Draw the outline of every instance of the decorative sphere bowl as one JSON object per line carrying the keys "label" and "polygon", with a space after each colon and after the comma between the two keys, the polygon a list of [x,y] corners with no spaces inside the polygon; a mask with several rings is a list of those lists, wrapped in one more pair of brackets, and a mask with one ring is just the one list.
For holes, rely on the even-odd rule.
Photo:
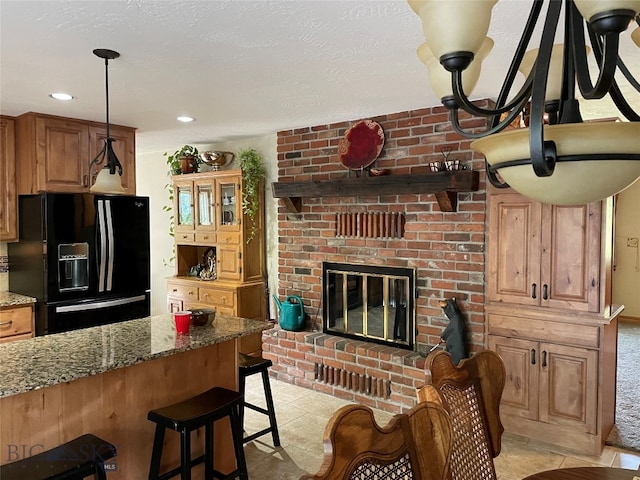
{"label": "decorative sphere bowl", "polygon": [[213,167],[213,170],[218,170],[222,167],[233,161],[235,155],[231,152],[215,151],[209,151],[200,153],[200,157],[203,163],[209,166]]}

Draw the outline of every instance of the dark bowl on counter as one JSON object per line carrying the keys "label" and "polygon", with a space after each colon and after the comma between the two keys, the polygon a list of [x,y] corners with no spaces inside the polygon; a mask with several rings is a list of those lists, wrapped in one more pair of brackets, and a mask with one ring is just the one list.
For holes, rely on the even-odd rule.
{"label": "dark bowl on counter", "polygon": [[195,327],[207,326],[211,325],[215,318],[216,310],[214,309],[194,309],[190,310],[191,314],[191,325]]}

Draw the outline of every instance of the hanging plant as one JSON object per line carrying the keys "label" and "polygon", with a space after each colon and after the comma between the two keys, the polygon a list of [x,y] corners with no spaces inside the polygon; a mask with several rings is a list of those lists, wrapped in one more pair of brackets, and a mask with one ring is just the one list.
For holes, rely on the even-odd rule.
{"label": "hanging plant", "polygon": [[[173,213],[173,206],[174,194],[173,183],[166,183],[164,188],[168,191],[169,197],[169,204],[162,207],[162,210],[170,213],[169,222],[169,234],[173,239],[175,236],[175,216]],[[172,245],[172,256],[167,260],[163,258],[163,266],[175,266],[176,252],[175,242],[173,240]]]}
{"label": "hanging plant", "polygon": [[265,177],[265,170],[261,157],[253,148],[239,151],[240,166],[244,184],[243,188],[242,209],[251,222],[251,229],[247,237],[247,244],[256,236],[257,228],[256,215],[259,209],[261,199],[260,198],[261,185]]}

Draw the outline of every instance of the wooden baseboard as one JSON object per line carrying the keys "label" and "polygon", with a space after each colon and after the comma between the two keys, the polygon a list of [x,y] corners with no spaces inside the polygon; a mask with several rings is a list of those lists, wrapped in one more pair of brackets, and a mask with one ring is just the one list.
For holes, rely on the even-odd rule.
{"label": "wooden baseboard", "polygon": [[620,315],[619,318],[620,321],[632,322],[636,323],[640,323],[640,317]]}

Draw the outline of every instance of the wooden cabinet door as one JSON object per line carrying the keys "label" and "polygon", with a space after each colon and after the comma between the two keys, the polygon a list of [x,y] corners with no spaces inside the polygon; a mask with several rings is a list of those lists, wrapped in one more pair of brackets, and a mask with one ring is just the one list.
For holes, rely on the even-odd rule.
{"label": "wooden cabinet door", "polygon": [[528,305],[539,305],[540,291],[540,272],[539,263],[540,241],[541,204],[516,194],[491,194],[489,202],[488,259],[487,282],[487,301],[514,303]]}
{"label": "wooden cabinet door", "polygon": [[65,192],[87,192],[89,188],[88,167],[91,160],[89,152],[89,128],[87,123],[59,118],[42,117],[36,119],[36,191]]}
{"label": "wooden cabinet door", "polygon": [[539,373],[538,342],[492,335],[488,335],[487,344],[489,349],[497,353],[503,360],[506,372],[505,388],[501,400],[501,412],[511,415],[534,420],[538,420],[539,390],[538,392]]}
{"label": "wooden cabinet door", "polygon": [[241,179],[240,175],[229,175],[216,178],[217,206],[219,213],[218,217],[217,230],[223,232],[239,232],[242,221],[242,211],[240,207],[242,202],[240,186]]}
{"label": "wooden cabinet door", "polygon": [[193,181],[193,190],[195,209],[195,228],[196,234],[208,234],[215,231],[218,220],[218,210],[216,207],[216,198],[215,183],[210,179],[204,178]]}
{"label": "wooden cabinet door", "polygon": [[217,261],[217,278],[231,280],[240,280],[241,276],[240,259],[241,254],[237,246],[231,245],[218,245],[216,249]]}
{"label": "wooden cabinet door", "polygon": [[574,428],[590,433],[596,433],[597,421],[598,375],[598,352],[594,350],[545,343],[541,343],[540,374],[540,421],[557,425],[562,425]]}
{"label": "wooden cabinet door", "polygon": [[195,228],[195,216],[194,193],[194,188],[193,181],[180,179],[181,180],[175,180],[173,185],[174,191],[174,229],[176,236],[180,233],[193,233]]}
{"label": "wooden cabinet door", "polygon": [[15,122],[12,118],[4,117],[0,117],[0,241],[7,242],[18,240],[17,219],[17,199],[15,161]]}
{"label": "wooden cabinet door", "polygon": [[[112,145],[114,151],[123,168],[121,180],[122,185],[127,194],[133,195],[136,193],[135,176],[135,129],[128,127],[123,127],[110,125],[110,137],[115,140]],[[104,147],[104,141],[106,138],[106,126],[91,126],[89,129],[90,140],[89,141],[89,161],[93,160]],[[90,184],[95,183],[95,178],[104,164],[98,167],[95,167],[91,174]]]}
{"label": "wooden cabinet door", "polygon": [[540,301],[542,306],[573,310],[599,312],[600,272],[600,253],[602,210],[600,201],[588,205],[576,206],[560,206],[544,205],[542,217],[541,281]]}

